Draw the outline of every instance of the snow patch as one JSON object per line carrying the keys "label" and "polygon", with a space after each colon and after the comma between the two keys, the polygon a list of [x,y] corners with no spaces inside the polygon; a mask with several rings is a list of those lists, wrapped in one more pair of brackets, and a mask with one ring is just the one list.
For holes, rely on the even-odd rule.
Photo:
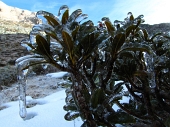
{"label": "snow patch", "polygon": [[69,72],[60,72],[56,73],[52,73],[46,74],[46,76],[58,78],[61,78],[67,74]]}

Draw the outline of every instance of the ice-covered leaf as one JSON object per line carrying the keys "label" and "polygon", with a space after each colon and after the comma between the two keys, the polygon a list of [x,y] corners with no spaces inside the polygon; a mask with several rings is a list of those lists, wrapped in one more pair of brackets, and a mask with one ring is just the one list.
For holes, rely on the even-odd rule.
{"label": "ice-covered leaf", "polygon": [[69,16],[69,10],[68,9],[63,13],[62,20],[62,24],[66,24],[68,20]]}
{"label": "ice-covered leaf", "polygon": [[128,12],[127,16],[128,16],[129,21],[133,21],[134,19],[132,12]]}
{"label": "ice-covered leaf", "polygon": [[84,20],[88,18],[88,15],[86,14],[82,14],[78,16],[75,21],[79,23]]}
{"label": "ice-covered leaf", "polygon": [[68,9],[70,8],[66,5],[62,5],[59,10],[58,12],[58,16],[60,16],[62,11],[70,10]]}
{"label": "ice-covered leaf", "polygon": [[121,51],[121,53],[119,53],[119,57],[121,58],[125,57],[133,59],[135,55],[134,52],[130,51]]}
{"label": "ice-covered leaf", "polygon": [[133,43],[130,47],[128,44],[123,46],[120,52],[125,51],[137,51],[146,52],[150,54],[153,53],[151,47],[149,45],[137,43]]}
{"label": "ice-covered leaf", "polygon": [[148,33],[146,29],[142,29],[144,35],[145,41],[147,41],[149,37],[148,38]]}
{"label": "ice-covered leaf", "polygon": [[75,40],[79,30],[80,26],[76,26],[76,27],[72,32],[72,36],[74,40]]}
{"label": "ice-covered leaf", "polygon": [[149,40],[151,42],[153,42],[154,38],[160,35],[162,35],[162,33],[156,33],[158,34],[154,34]]}
{"label": "ice-covered leaf", "polygon": [[67,53],[71,53],[73,50],[74,44],[73,39],[71,35],[71,32],[67,29],[66,29],[62,31],[62,35],[64,42],[63,42],[67,51],[69,52]]}
{"label": "ice-covered leaf", "polygon": [[47,23],[47,21],[45,17],[46,16],[55,17],[53,14],[46,11],[40,10],[42,11],[39,11],[36,13],[36,17],[42,20],[42,23],[45,24]]}
{"label": "ice-covered leaf", "polygon": [[82,10],[80,9],[78,9],[74,11],[69,17],[68,21],[70,22],[74,22],[77,18],[78,16],[82,14]]}
{"label": "ice-covered leaf", "polygon": [[79,112],[68,112],[64,117],[66,120],[70,121],[75,119],[80,116]]}
{"label": "ice-covered leaf", "polygon": [[132,25],[126,28],[126,36],[127,38],[130,34],[131,33],[135,30],[136,26],[137,25]]}
{"label": "ice-covered leaf", "polygon": [[61,46],[62,44],[65,49],[64,50],[68,53],[73,65],[77,64],[76,63],[74,55],[73,51],[74,52],[73,48],[74,50],[74,43],[71,33],[72,32],[67,29],[64,29],[62,32],[63,44],[62,42]]}
{"label": "ice-covered leaf", "polygon": [[124,112],[118,112],[114,113],[110,113],[109,115],[109,112],[106,118],[108,122],[109,121],[111,123],[115,123],[113,124],[117,123],[121,124],[126,123],[135,123],[136,122],[135,118]]}
{"label": "ice-covered leaf", "polygon": [[31,43],[30,40],[25,39],[23,40],[19,43],[29,51],[32,49],[36,49],[35,48]]}
{"label": "ice-covered leaf", "polygon": [[123,84],[125,83],[121,82],[117,84],[116,84],[113,89],[114,93],[116,94],[122,91],[123,89],[122,84]]}
{"label": "ice-covered leaf", "polygon": [[49,15],[45,16],[44,16],[47,20],[50,25],[54,27],[60,25],[61,25],[61,24],[60,20],[56,17],[48,16]]}
{"label": "ice-covered leaf", "polygon": [[41,11],[43,10],[39,11],[36,13],[36,17],[41,16],[39,15],[44,16],[49,16],[54,17],[54,15],[53,14],[46,11]]}
{"label": "ice-covered leaf", "polygon": [[110,40],[112,44],[112,50],[113,54],[117,52],[121,47],[124,43],[125,41],[125,34],[124,33],[121,33],[117,34],[114,38],[110,38]]}
{"label": "ice-covered leaf", "polygon": [[49,32],[46,32],[46,34],[50,36],[54,39],[56,39],[57,42],[62,43],[62,40],[59,36],[58,38],[57,34],[53,31]]}
{"label": "ice-covered leaf", "polygon": [[47,24],[37,24],[39,25],[35,25],[32,27],[32,31],[38,31],[36,32],[40,31],[47,32],[54,31],[54,28],[51,26]]}
{"label": "ice-covered leaf", "polygon": [[37,35],[36,37],[37,49],[36,50],[42,55],[46,55],[47,57],[50,53],[50,45],[45,38],[40,35]]}
{"label": "ice-covered leaf", "polygon": [[97,88],[97,89],[93,91],[91,98],[91,105],[93,108],[97,108],[98,105],[102,104],[105,99],[105,93],[103,89],[101,88]]}
{"label": "ice-covered leaf", "polygon": [[66,105],[62,108],[66,111],[77,111],[78,110],[75,104],[68,104],[70,105]]}
{"label": "ice-covered leaf", "polygon": [[116,31],[116,29],[113,25],[109,20],[105,20],[104,22],[106,26],[109,33],[113,34],[114,31]]}

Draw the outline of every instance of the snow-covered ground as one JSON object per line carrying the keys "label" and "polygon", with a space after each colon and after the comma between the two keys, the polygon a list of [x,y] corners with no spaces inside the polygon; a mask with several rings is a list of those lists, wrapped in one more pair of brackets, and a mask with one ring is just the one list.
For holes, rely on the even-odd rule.
{"label": "snow-covered ground", "polygon": [[[27,117],[23,120],[19,115],[19,101],[9,102],[1,105],[1,107],[5,107],[4,108],[3,110],[0,110],[0,127],[60,127],[58,126],[65,127],[80,127],[82,123],[82,121],[80,118],[73,121],[66,121],[64,118],[65,113],[66,115],[66,111],[63,110],[63,106],[65,105],[65,89],[58,91],[57,92],[43,98],[38,99],[34,99],[30,96],[27,96],[27,105],[33,105],[29,107],[31,108],[27,108]],[[67,73],[63,72],[59,72],[61,73],[53,73],[45,75],[48,77],[59,78],[60,78]]]}
{"label": "snow-covered ground", "polygon": [[0,127],[80,127],[82,123],[81,119],[77,119],[73,121],[67,121],[64,119],[64,115],[67,113],[63,110],[63,106],[65,105],[65,90],[61,90],[61,91],[55,93],[44,98],[40,99],[33,99],[30,97],[26,100],[30,103],[37,103],[37,105],[33,107],[29,108],[27,108],[27,116],[24,121],[19,115],[19,106],[18,101],[12,102],[3,105],[8,107],[0,111]]}
{"label": "snow-covered ground", "polygon": [[[29,107],[31,108],[27,108],[27,117],[24,119],[22,119],[19,115],[19,103],[18,101],[14,101],[6,103],[1,105],[1,108],[4,107],[4,109],[0,110],[0,127],[80,127],[83,122],[82,122],[81,118],[79,118],[73,121],[66,121],[64,118],[65,113],[66,115],[66,111],[63,110],[63,106],[65,105],[65,91],[66,90],[62,89],[61,90],[42,98],[37,99],[33,99],[31,96],[27,96],[27,105],[31,106]],[[46,75],[47,77],[60,78],[67,73],[63,72],[59,72],[61,73],[54,73]],[[124,101],[127,101],[128,98],[123,98]],[[119,108],[115,106],[114,106],[115,109]],[[117,127],[122,127],[119,125],[117,125]]]}

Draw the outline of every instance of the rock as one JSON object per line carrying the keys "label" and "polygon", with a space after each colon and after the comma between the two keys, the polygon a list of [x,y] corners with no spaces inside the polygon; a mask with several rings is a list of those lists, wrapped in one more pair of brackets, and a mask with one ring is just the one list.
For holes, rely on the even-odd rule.
{"label": "rock", "polygon": [[1,1],[0,2],[0,18],[3,19],[13,21],[18,21],[16,22],[22,21],[31,23],[35,24],[38,20],[35,18],[36,12],[32,12],[27,10],[20,9],[15,7],[12,7],[7,5]]}

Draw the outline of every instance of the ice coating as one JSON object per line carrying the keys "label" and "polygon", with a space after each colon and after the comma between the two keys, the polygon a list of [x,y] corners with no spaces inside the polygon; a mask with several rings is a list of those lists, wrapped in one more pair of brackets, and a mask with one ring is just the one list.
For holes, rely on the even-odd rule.
{"label": "ice coating", "polygon": [[36,14],[36,17],[42,21],[42,24],[47,24],[47,20],[43,17],[46,16],[56,17],[53,15],[54,14],[44,11],[40,10],[42,11],[38,11]]}
{"label": "ice coating", "polygon": [[25,118],[27,116],[26,105],[26,87],[27,81],[26,77],[28,70],[29,69],[26,69],[18,72],[18,77],[19,91],[19,113],[21,118]]}
{"label": "ice coating", "polygon": [[154,61],[153,54],[148,55],[150,54],[147,53],[144,53],[144,57],[147,70],[149,78],[149,84],[151,88],[155,88],[156,86],[155,79],[154,66]]}
{"label": "ice coating", "polygon": [[70,22],[71,22],[75,21],[78,16],[82,14],[82,10],[80,9],[78,9],[74,11],[70,16],[68,20]]}
{"label": "ice coating", "polygon": [[27,76],[27,71],[28,73],[30,63],[33,63],[40,62],[44,61],[44,58],[40,58],[36,57],[39,55],[29,55],[21,57],[16,60],[17,73],[17,77],[19,86],[19,111],[20,117],[24,119],[27,115],[26,106],[26,92]]}
{"label": "ice coating", "polygon": [[34,25],[32,29],[34,31],[44,31],[49,32],[54,31],[54,28],[47,24],[36,24],[38,25]]}
{"label": "ice coating", "polygon": [[62,11],[69,10],[69,9],[67,5],[64,5],[60,7],[58,14],[58,16],[60,16]]}
{"label": "ice coating", "polygon": [[30,40],[26,39],[25,39],[20,42],[21,46],[25,47],[29,52],[31,49],[31,48],[27,45],[31,43]]}
{"label": "ice coating", "polygon": [[82,22],[80,21],[84,20],[88,18],[88,15],[86,14],[82,14],[78,16],[75,21],[78,22]]}

